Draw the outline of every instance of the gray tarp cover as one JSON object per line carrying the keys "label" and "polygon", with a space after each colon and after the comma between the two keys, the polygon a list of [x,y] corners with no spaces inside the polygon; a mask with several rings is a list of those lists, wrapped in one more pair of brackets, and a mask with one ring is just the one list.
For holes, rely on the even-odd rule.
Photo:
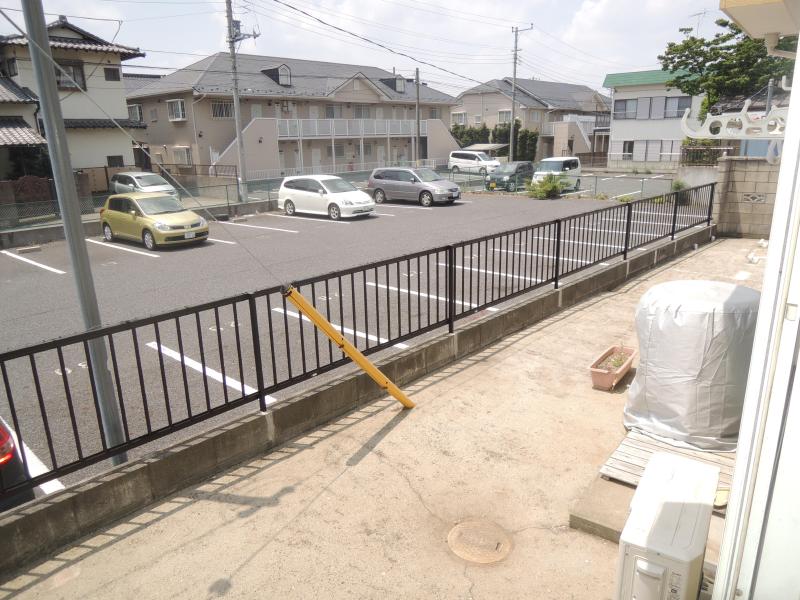
{"label": "gray tarp cover", "polygon": [[638,304],[635,319],[640,351],[639,363],[624,411],[624,426],[683,445],[708,450],[734,450],[737,441],[760,294],[751,288],[713,281],[675,281],[656,285],[646,292]]}

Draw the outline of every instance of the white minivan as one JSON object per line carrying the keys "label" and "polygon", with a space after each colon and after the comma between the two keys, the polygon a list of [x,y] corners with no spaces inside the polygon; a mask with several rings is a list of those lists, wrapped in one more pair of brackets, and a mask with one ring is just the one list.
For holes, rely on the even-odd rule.
{"label": "white minivan", "polygon": [[574,190],[580,189],[581,164],[579,157],[553,157],[544,159],[536,165],[532,181],[537,182],[542,180],[548,175],[566,176],[571,184],[574,180]]}
{"label": "white minivan", "polygon": [[448,163],[448,169],[453,173],[457,173],[461,171],[471,173],[479,173],[484,176],[493,172],[496,168],[500,166],[500,162],[490,157],[483,152],[462,150],[450,152]]}
{"label": "white minivan", "polygon": [[338,177],[330,175],[309,175],[307,176],[294,176],[284,178],[278,193],[278,205],[289,217],[299,212],[324,215],[326,214],[333,220],[371,214],[375,208],[375,203],[372,197],[357,188],[353,184]]}

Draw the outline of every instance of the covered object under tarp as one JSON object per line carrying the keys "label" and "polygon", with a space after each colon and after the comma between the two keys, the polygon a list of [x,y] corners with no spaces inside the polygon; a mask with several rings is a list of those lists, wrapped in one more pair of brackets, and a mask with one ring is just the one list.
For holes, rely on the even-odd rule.
{"label": "covered object under tarp", "polygon": [[682,445],[707,450],[735,450],[737,441],[760,295],[758,291],[743,286],[713,281],[675,281],[656,285],[644,294],[637,307],[635,319],[640,348],[640,360],[624,411],[624,426]]}

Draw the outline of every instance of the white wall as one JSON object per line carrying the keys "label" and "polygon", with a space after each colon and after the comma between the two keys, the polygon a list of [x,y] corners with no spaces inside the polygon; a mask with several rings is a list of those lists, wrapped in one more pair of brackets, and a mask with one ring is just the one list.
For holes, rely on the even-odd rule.
{"label": "white wall", "polygon": [[107,156],[123,155],[124,165],[133,165],[134,161],[131,141],[124,133],[116,129],[67,129],[67,139],[72,165],[74,169],[103,166],[107,165]]}
{"label": "white wall", "polygon": [[[612,111],[611,134],[611,140],[650,140],[681,139],[685,137],[681,128],[681,118],[647,119],[615,119]],[[631,86],[615,90],[612,97],[614,101],[622,99],[634,99],[642,97],[655,97],[659,96],[674,97],[686,96],[686,94],[675,88],[668,90],[663,86]],[[691,115],[696,116],[699,111],[703,96],[696,96],[692,98]]]}

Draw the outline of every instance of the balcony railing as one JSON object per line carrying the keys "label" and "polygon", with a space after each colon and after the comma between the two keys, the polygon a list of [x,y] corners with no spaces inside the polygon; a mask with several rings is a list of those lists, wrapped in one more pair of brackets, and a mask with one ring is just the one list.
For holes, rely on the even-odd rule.
{"label": "balcony railing", "polygon": [[[333,138],[376,137],[397,136],[410,137],[416,135],[416,120],[384,120],[362,119],[278,119],[278,139],[319,138]],[[427,124],[426,120],[420,120],[420,136],[427,136]]]}

